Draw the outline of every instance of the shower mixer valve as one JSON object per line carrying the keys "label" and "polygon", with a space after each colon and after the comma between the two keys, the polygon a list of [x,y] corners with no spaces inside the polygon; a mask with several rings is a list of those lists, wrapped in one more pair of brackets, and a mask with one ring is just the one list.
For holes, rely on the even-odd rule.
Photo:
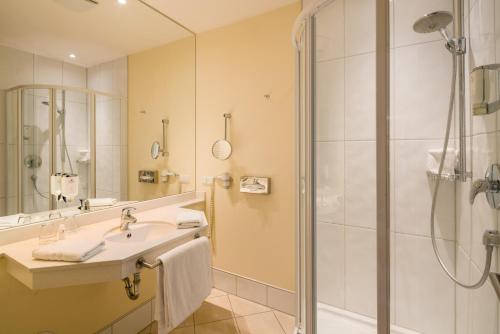
{"label": "shower mixer valve", "polygon": [[496,164],[492,164],[487,170],[484,179],[480,179],[473,182],[470,192],[469,196],[469,200],[471,205],[473,204],[476,197],[479,193],[485,193],[486,198],[489,204],[492,209],[500,209],[500,165]]}

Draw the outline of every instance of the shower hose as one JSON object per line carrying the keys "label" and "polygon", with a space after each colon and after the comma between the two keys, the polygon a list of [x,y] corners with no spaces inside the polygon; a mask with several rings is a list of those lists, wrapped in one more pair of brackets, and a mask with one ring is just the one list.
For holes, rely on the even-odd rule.
{"label": "shower hose", "polygon": [[450,272],[440,255],[437,245],[435,233],[435,211],[437,203],[437,199],[439,190],[444,163],[449,142],[451,123],[453,115],[457,69],[457,62],[456,55],[452,54],[453,62],[453,71],[451,83],[451,88],[448,113],[447,123],[442,155],[439,166],[437,178],[433,191],[430,221],[431,237],[433,249],[439,263],[442,268],[450,279],[460,286],[469,289],[476,289],[481,287],[486,281],[490,271],[492,258],[493,246],[486,245],[486,260],[483,273],[480,279],[474,284],[465,284],[461,282]]}

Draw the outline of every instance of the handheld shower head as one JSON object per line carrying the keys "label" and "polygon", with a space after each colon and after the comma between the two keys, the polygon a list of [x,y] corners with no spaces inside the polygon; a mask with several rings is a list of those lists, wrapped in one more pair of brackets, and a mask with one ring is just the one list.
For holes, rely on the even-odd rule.
{"label": "handheld shower head", "polygon": [[453,21],[453,16],[450,12],[444,11],[438,11],[427,14],[420,18],[414,23],[413,28],[415,32],[420,33],[425,33],[440,32],[447,42],[450,42],[450,38],[446,30],[447,26]]}

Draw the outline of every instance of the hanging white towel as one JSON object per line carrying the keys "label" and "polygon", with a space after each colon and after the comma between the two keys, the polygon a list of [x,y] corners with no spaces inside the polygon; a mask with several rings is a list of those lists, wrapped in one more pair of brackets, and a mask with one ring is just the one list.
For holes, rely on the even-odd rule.
{"label": "hanging white towel", "polygon": [[184,211],[186,212],[181,212],[177,215],[176,220],[177,228],[179,229],[192,228],[201,226],[201,225],[203,221],[203,216],[201,212],[197,211]]}
{"label": "hanging white towel", "polygon": [[162,265],[159,267],[157,279],[157,286],[155,314],[155,318],[158,322],[158,334],[165,334],[169,332],[180,324],[189,316],[201,306],[203,302],[210,293],[213,286],[211,268],[211,254],[209,242],[206,237],[201,237],[180,246],[158,257],[156,261],[161,261]]}
{"label": "hanging white towel", "polygon": [[53,243],[41,246],[37,249],[33,250],[32,255],[35,259],[57,261],[78,262],[82,262],[94,256],[103,250],[105,243],[103,239],[94,240],[81,238],[81,239],[72,238],[72,239],[61,240]]}

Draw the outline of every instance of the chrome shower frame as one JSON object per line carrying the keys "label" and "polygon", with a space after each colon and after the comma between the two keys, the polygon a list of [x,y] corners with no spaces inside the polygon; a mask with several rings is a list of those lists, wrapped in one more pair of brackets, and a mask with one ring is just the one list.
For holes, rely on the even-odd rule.
{"label": "chrome shower frame", "polygon": [[[296,287],[297,301],[295,334],[317,334],[316,295],[316,271],[315,180],[314,117],[315,101],[315,36],[316,14],[336,0],[319,0],[304,9],[296,20],[292,34],[292,42],[296,51],[296,149],[297,153],[296,170],[296,200],[297,264]],[[377,275],[377,334],[390,334],[390,193],[389,167],[390,163],[389,153],[390,85],[390,11],[389,0],[376,0],[377,32],[376,37],[377,97],[376,117],[377,131]]]}
{"label": "chrome shower frame", "polygon": [[[90,197],[96,197],[96,100],[97,96],[104,96],[122,100],[122,97],[104,92],[84,88],[56,85],[34,84],[17,86],[7,89],[6,92],[15,92],[17,101],[14,109],[16,122],[15,134],[17,139],[15,174],[16,184],[16,206],[17,212],[23,212],[24,208],[23,201],[23,189],[24,169],[19,167],[22,165],[23,157],[23,102],[22,98],[25,91],[39,89],[47,90],[48,95],[49,117],[48,128],[49,148],[48,167],[50,176],[56,172],[57,160],[56,148],[57,126],[57,118],[58,110],[56,104],[58,91],[64,92],[69,91],[86,94],[87,98],[87,108],[89,112],[89,145],[91,157],[90,161],[89,184]],[[49,210],[57,209],[57,204],[55,199],[52,195],[49,201]],[[50,182],[49,183],[49,193],[51,193]],[[64,157],[64,152],[60,154]],[[6,177],[11,177],[14,175],[9,175]]]}

